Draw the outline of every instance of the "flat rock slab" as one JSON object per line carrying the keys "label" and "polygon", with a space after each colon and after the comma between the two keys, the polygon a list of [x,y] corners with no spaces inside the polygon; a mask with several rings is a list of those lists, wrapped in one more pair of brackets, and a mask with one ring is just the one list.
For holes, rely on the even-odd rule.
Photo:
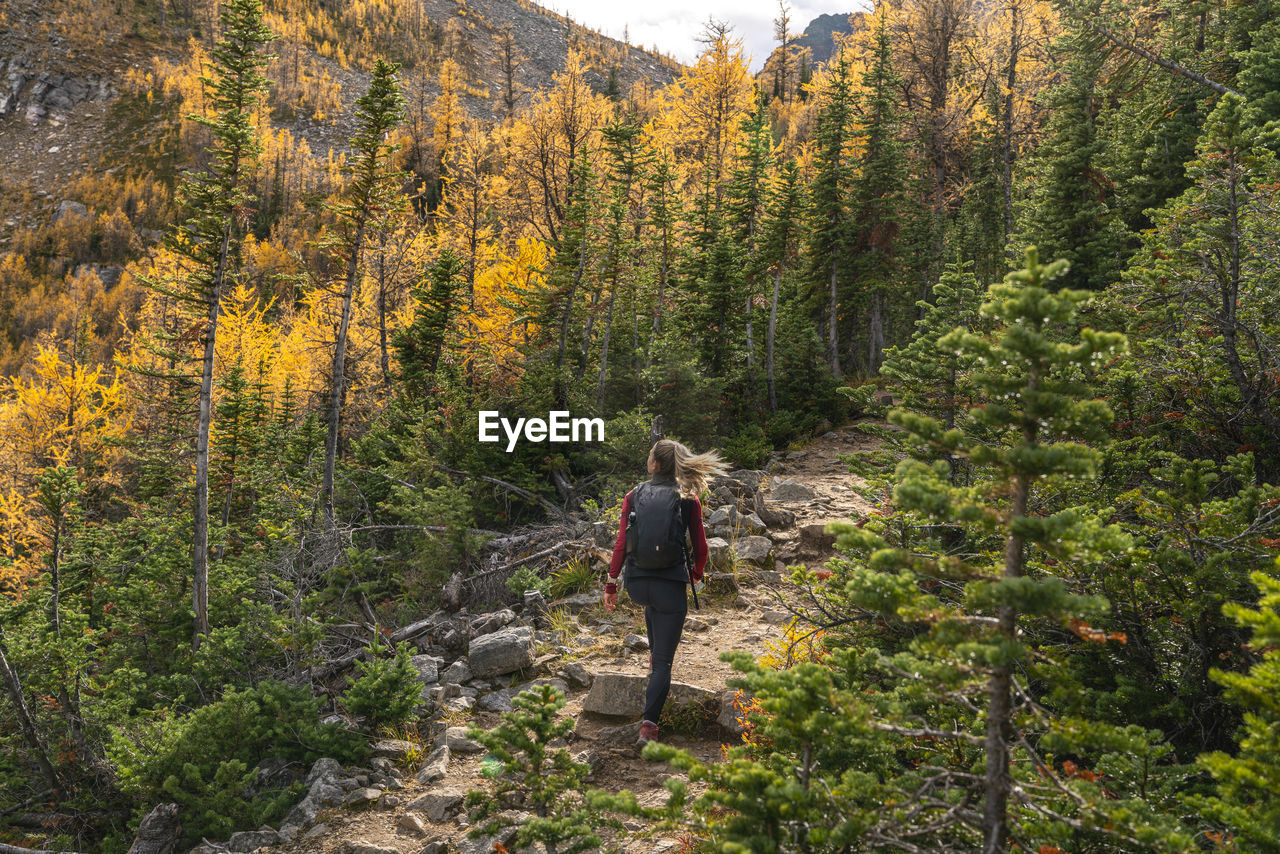
{"label": "flat rock slab", "polygon": [[[583,704],[584,711],[605,715],[636,718],[643,714],[648,675],[639,675],[602,672],[595,674],[591,688]],[[719,704],[720,693],[684,683],[672,681],[667,703],[670,708],[712,702]]]}
{"label": "flat rock slab", "polygon": [[788,503],[809,501],[815,498],[815,493],[810,487],[798,481],[787,479],[774,481],[769,491],[769,498],[776,502]]}

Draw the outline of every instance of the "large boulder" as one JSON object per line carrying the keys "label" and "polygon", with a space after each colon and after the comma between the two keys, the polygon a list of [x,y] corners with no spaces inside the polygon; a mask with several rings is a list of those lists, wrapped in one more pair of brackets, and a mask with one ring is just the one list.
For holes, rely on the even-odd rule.
{"label": "large boulder", "polygon": [[507,628],[475,639],[469,644],[468,663],[474,678],[485,678],[506,674],[533,666],[535,659],[534,628],[520,626]]}
{"label": "large boulder", "polygon": [[[648,675],[602,672],[595,674],[591,689],[583,703],[584,711],[604,715],[637,718],[644,712]],[[716,692],[673,680],[667,702],[668,707],[677,708],[692,704],[702,704],[719,703],[719,696]]]}
{"label": "large boulder", "polygon": [[707,539],[708,549],[708,563],[710,568],[720,570],[727,569],[731,566],[730,545],[728,541],[719,537],[711,537]]}
{"label": "large boulder", "polygon": [[830,553],[833,549],[835,541],[835,535],[826,531],[826,523],[813,523],[802,526],[799,530],[799,548],[802,553],[818,556]]}

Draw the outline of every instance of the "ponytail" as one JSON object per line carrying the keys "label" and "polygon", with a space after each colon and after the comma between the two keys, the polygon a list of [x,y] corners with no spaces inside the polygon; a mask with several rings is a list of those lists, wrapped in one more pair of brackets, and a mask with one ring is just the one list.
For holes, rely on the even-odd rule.
{"label": "ponytail", "polygon": [[727,474],[727,469],[721,457],[714,451],[696,454],[683,444],[673,440],[661,439],[653,447],[651,453],[657,465],[657,473],[675,478],[682,491],[695,495],[699,494],[706,486],[711,477]]}

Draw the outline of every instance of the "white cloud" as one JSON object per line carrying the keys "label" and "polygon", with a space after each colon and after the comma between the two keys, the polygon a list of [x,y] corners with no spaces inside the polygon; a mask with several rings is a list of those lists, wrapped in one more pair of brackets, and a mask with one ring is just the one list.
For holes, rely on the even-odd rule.
{"label": "white cloud", "polygon": [[[625,29],[632,44],[646,48],[654,46],[684,63],[693,63],[702,48],[696,39],[710,16],[732,25],[734,35],[741,39],[752,71],[758,71],[774,46],[772,23],[778,12],[777,0],[699,0],[691,4],[685,0],[641,0],[631,3],[602,3],[597,0],[547,0],[543,5],[568,16],[577,22],[621,40]],[[870,6],[868,0],[804,0],[791,4],[791,27],[798,35],[813,18],[825,13],[849,13]]]}

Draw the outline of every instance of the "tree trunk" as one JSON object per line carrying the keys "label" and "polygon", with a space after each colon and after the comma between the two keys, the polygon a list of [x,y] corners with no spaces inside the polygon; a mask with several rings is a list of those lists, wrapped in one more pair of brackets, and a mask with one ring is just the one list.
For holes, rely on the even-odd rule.
{"label": "tree trunk", "polygon": [[364,241],[365,225],[362,214],[356,230],[348,262],[340,324],[335,345],[322,486],[322,507],[326,528],[332,527],[334,521],[333,500],[333,482],[340,423],[341,407],[345,383],[345,356],[353,295],[359,271],[359,263]]}
{"label": "tree trunk", "polygon": [[609,298],[609,306],[607,314],[606,325],[602,339],[602,350],[600,362],[597,391],[597,406],[599,412],[604,413],[607,369],[611,332],[614,315],[614,310],[616,299],[616,280]]}
{"label": "tree trunk", "polygon": [[838,379],[842,379],[843,375],[840,364],[837,322],[837,262],[833,259],[831,263],[829,305],[829,345],[832,373]]}
{"label": "tree trunk", "polygon": [[1017,63],[1020,50],[1019,23],[1020,0],[1011,0],[1010,7],[1011,20],[1010,27],[1009,57],[1006,75],[1006,90],[1002,121],[1002,145],[1001,149],[1002,171],[1002,183],[1004,210],[1004,238],[1003,243],[1007,247],[1013,231],[1012,176],[1013,149],[1012,144],[1014,101],[1014,92],[1016,84]]}
{"label": "tree trunk", "polygon": [[[984,784],[986,795],[983,814],[984,854],[1005,854],[1009,849],[1008,804],[1012,783],[1009,767],[1013,709],[1011,663],[994,667],[988,680],[988,706],[984,747],[986,759]],[[1022,577],[1025,560],[1024,538],[1011,530],[1004,552],[1004,579]],[[1030,475],[1019,474],[1015,480],[1009,518],[1015,526],[1026,515],[1030,491]],[[1011,606],[1001,606],[998,611],[998,631],[1003,642],[1014,643],[1017,636],[1017,610]],[[1023,439],[1029,445],[1035,445],[1037,432],[1034,424],[1026,423],[1023,429]],[[1029,379],[1028,390],[1033,393],[1039,385],[1034,369]]]}
{"label": "tree trunk", "polygon": [[746,299],[745,307],[746,315],[746,347],[747,367],[750,368],[754,366],[754,337],[752,317],[752,298],[749,294]]}
{"label": "tree trunk", "polygon": [[775,362],[774,349],[779,295],[782,272],[780,266],[775,269],[769,319],[766,340],[766,364],[768,393],[771,412],[777,412],[778,408],[777,402],[775,378]]}
{"label": "tree trunk", "polygon": [[871,295],[871,305],[868,332],[868,373],[874,375],[880,367],[884,344],[884,335],[882,309],[882,300],[880,292],[876,292]]}
{"label": "tree trunk", "polygon": [[62,783],[48,756],[47,751],[39,734],[27,703],[20,676],[9,661],[7,646],[4,642],[3,630],[0,626],[0,667],[9,694],[15,708],[20,729],[51,789],[58,793],[62,792]]}
{"label": "tree trunk", "polygon": [[215,364],[215,349],[217,325],[220,311],[220,298],[229,258],[232,225],[228,222],[224,229],[217,265],[213,278],[208,307],[208,327],[205,334],[199,402],[199,416],[197,436],[196,476],[193,527],[193,567],[192,592],[195,621],[193,636],[193,651],[198,650],[201,638],[209,632],[208,605],[208,520],[209,436],[212,413],[212,387]]}
{"label": "tree trunk", "polygon": [[379,263],[379,270],[378,279],[379,283],[378,300],[380,364],[384,389],[389,397],[392,387],[389,369],[389,360],[388,337],[386,318],[386,269],[385,240],[384,242],[383,251],[378,253]]}
{"label": "tree trunk", "polygon": [[578,264],[568,295],[566,296],[558,343],[555,386],[555,401],[562,408],[567,404],[567,391],[564,386],[563,373],[564,363],[567,347],[568,328],[578,287],[584,274],[585,264],[585,248],[580,246]]}

